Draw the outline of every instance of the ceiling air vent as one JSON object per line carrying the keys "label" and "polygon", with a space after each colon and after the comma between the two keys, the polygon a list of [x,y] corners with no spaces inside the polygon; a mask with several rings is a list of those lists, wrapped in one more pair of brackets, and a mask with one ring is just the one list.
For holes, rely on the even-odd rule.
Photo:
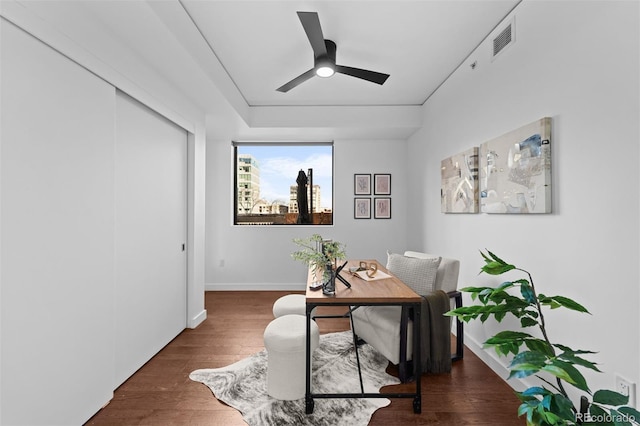
{"label": "ceiling air vent", "polygon": [[492,60],[495,60],[498,55],[502,52],[509,46],[515,42],[515,21],[513,18],[507,25],[493,40]]}

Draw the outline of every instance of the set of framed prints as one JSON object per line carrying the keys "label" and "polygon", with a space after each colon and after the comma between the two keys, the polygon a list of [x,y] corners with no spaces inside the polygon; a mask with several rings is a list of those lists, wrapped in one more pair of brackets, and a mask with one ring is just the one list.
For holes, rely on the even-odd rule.
{"label": "set of framed prints", "polygon": [[[373,217],[376,219],[391,219],[391,174],[373,174],[373,182],[372,179],[372,174],[354,174],[354,219],[371,219],[373,210]],[[371,198],[372,193],[375,196]]]}
{"label": "set of framed prints", "polygon": [[480,212],[494,214],[540,214],[551,213],[552,202],[551,155],[551,116],[542,118],[483,143],[478,147],[472,147],[441,161],[441,213],[475,213]]}

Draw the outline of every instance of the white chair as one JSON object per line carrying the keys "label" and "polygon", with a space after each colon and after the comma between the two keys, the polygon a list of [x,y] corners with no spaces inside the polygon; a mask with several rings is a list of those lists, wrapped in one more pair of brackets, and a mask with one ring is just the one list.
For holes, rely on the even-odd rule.
{"label": "white chair", "polygon": [[[382,354],[392,363],[399,366],[400,381],[406,382],[409,378],[409,362],[412,358],[413,350],[412,339],[406,336],[413,336],[413,323],[411,319],[402,321],[403,316],[402,307],[396,306],[364,306],[352,311],[352,317],[353,327],[358,337],[372,346]],[[461,294],[457,290],[459,270],[460,265],[458,260],[412,251],[406,251],[403,255],[389,254],[387,269],[416,291],[420,296],[425,296],[437,290],[442,290],[455,300],[455,307],[461,306]],[[462,322],[457,321],[457,331],[456,354],[451,360],[461,359],[463,355],[463,335]],[[422,330],[422,336],[429,330]]]}

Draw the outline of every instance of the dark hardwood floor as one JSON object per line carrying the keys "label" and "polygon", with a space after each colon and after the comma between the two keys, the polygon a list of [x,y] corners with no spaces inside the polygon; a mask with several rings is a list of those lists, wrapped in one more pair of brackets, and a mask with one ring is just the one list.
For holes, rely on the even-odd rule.
{"label": "dark hardwood floor", "polygon": [[[260,292],[225,292],[207,292],[204,300],[209,317],[198,328],[185,330],[116,390],[112,401],[85,424],[90,425],[214,425],[229,426],[246,424],[236,410],[218,401],[207,387],[188,378],[190,372],[197,369],[224,367],[263,349],[263,330],[272,319],[272,303],[287,292],[266,291]],[[390,405],[375,412],[369,425],[474,425],[509,426],[526,424],[516,413],[519,402],[508,385],[470,351],[466,349],[463,361],[454,362],[452,373],[437,375],[424,374],[422,378],[422,414],[413,414],[411,399],[392,399]],[[321,333],[349,330],[348,319],[319,319],[318,323]],[[384,391],[411,391],[415,384],[387,386]],[[336,308],[319,307],[318,313],[336,312]],[[397,376],[397,370],[391,365],[387,372]]]}

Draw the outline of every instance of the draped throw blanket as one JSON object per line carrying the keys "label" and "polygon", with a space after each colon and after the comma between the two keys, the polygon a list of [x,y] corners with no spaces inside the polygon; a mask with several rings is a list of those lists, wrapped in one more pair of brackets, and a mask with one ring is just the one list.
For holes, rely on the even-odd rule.
{"label": "draped throw blanket", "polygon": [[448,294],[441,290],[437,290],[423,297],[422,306],[422,311],[420,327],[421,331],[421,347],[422,371],[436,374],[441,373],[451,373],[451,317],[443,315],[450,310],[450,300]]}

